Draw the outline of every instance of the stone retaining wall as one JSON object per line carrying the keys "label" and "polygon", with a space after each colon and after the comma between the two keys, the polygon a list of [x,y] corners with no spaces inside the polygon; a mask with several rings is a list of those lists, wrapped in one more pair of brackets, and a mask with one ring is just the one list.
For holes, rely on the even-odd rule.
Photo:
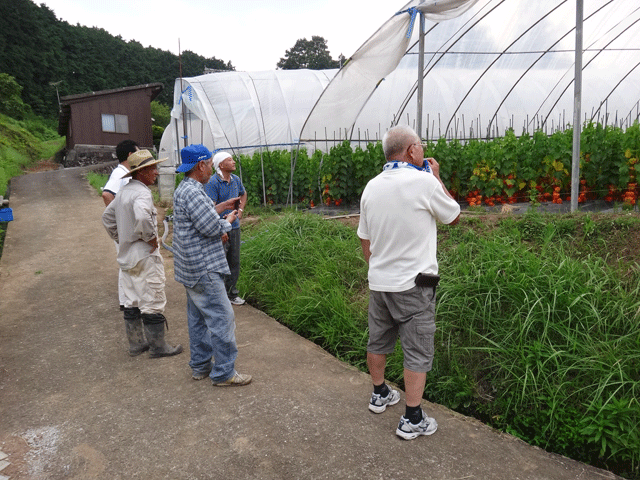
{"label": "stone retaining wall", "polygon": [[[117,161],[117,159],[114,146],[89,145],[77,144],[65,154],[61,164],[66,168],[95,165]],[[142,149],[148,149],[153,152],[155,152],[155,147],[139,147]]]}

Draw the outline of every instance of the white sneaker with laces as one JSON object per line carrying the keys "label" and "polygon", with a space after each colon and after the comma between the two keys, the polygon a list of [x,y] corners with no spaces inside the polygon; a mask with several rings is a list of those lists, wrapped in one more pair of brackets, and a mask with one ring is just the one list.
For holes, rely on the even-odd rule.
{"label": "white sneaker with laces", "polygon": [[238,296],[235,297],[229,300],[234,305],[241,305],[245,304],[245,300]]}
{"label": "white sneaker with laces", "polygon": [[389,391],[386,397],[382,397],[381,395],[373,393],[372,394],[369,405],[369,410],[375,413],[381,413],[385,411],[387,406],[391,406],[397,404],[400,399],[400,395],[398,391],[394,389],[389,388]]}
{"label": "white sneaker with laces", "polygon": [[397,435],[406,440],[414,439],[421,435],[431,435],[437,431],[437,423],[435,419],[427,416],[423,409],[422,414],[423,418],[421,422],[417,424],[412,423],[403,415],[400,420],[396,433]]}

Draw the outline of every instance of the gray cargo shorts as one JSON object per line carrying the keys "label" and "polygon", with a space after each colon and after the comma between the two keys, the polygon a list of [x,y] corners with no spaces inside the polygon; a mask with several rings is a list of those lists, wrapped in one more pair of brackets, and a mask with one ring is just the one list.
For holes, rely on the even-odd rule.
{"label": "gray cargo shorts", "polygon": [[396,342],[399,335],[404,357],[404,368],[417,373],[427,372],[431,370],[434,356],[434,340],[436,328],[435,321],[435,293],[433,287],[422,287],[416,286],[404,292],[388,292],[370,291],[368,315],[369,335],[367,351],[374,354],[389,354],[394,351]]}

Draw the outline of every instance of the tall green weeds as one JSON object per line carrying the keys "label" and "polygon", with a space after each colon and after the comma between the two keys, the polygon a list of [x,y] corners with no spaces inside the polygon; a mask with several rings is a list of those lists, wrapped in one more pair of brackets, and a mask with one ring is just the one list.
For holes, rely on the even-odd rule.
{"label": "tall green weeds", "polygon": [[[602,257],[571,258],[573,238],[562,235],[551,220],[533,215],[516,221],[508,220],[493,236],[478,235],[472,230],[450,229],[450,236],[443,246],[441,267],[446,274],[440,292],[438,312],[444,344],[453,346],[438,361],[427,388],[440,392],[439,377],[453,377],[452,385],[467,382],[466,397],[460,398],[460,391],[445,391],[435,399],[443,404],[453,392],[463,404],[462,410],[541,447],[610,468],[626,465],[618,473],[637,474],[640,457],[640,348],[640,286],[637,265],[631,269],[632,281],[622,279],[618,270],[608,265]],[[532,231],[531,222],[539,225]]]}
{"label": "tall green weeds", "polygon": [[[640,458],[640,277],[637,265],[625,265],[624,274],[616,263],[593,253],[589,245],[602,243],[615,228],[609,220],[606,231],[589,225],[597,222],[585,216],[546,217],[531,214],[518,218],[508,217],[491,228],[477,219],[464,219],[458,227],[440,227],[439,263],[443,280],[438,288],[436,354],[433,371],[428,375],[425,398],[482,420],[543,448],[608,469],[630,478],[637,478]],[[343,360],[366,370],[367,314],[366,266],[354,228],[316,217],[291,214],[262,222],[258,228],[244,231],[243,265],[239,288],[254,302],[271,315]],[[399,348],[388,358],[387,379],[402,385],[402,356]],[[621,229],[640,231],[638,218],[629,216],[620,221]]]}
{"label": "tall green weeds", "polygon": [[275,221],[265,220],[259,229],[243,233],[242,272],[239,287],[265,311],[295,331],[318,344],[340,358],[364,367],[366,340],[366,297],[363,293],[366,287],[366,267],[354,229],[338,223],[325,221],[320,216],[287,214]]}

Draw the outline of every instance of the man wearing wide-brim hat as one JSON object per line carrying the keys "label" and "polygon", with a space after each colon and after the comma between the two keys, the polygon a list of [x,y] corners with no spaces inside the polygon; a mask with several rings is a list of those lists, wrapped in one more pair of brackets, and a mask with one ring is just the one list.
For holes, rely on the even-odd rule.
{"label": "man wearing wide-brim hat", "polygon": [[109,235],[120,245],[117,260],[123,275],[123,289],[125,298],[124,317],[129,346],[129,354],[134,357],[148,350],[151,359],[179,354],[183,350],[181,345],[171,346],[164,341],[166,319],[163,314],[166,302],[163,260],[158,248],[157,212],[149,186],[155,183],[158,173],[157,164],[167,159],[155,159],[148,150],[140,150],[129,155],[128,160],[130,170],[125,177],[131,176],[131,181],[121,188],[114,200],[107,207],[101,219]]}

